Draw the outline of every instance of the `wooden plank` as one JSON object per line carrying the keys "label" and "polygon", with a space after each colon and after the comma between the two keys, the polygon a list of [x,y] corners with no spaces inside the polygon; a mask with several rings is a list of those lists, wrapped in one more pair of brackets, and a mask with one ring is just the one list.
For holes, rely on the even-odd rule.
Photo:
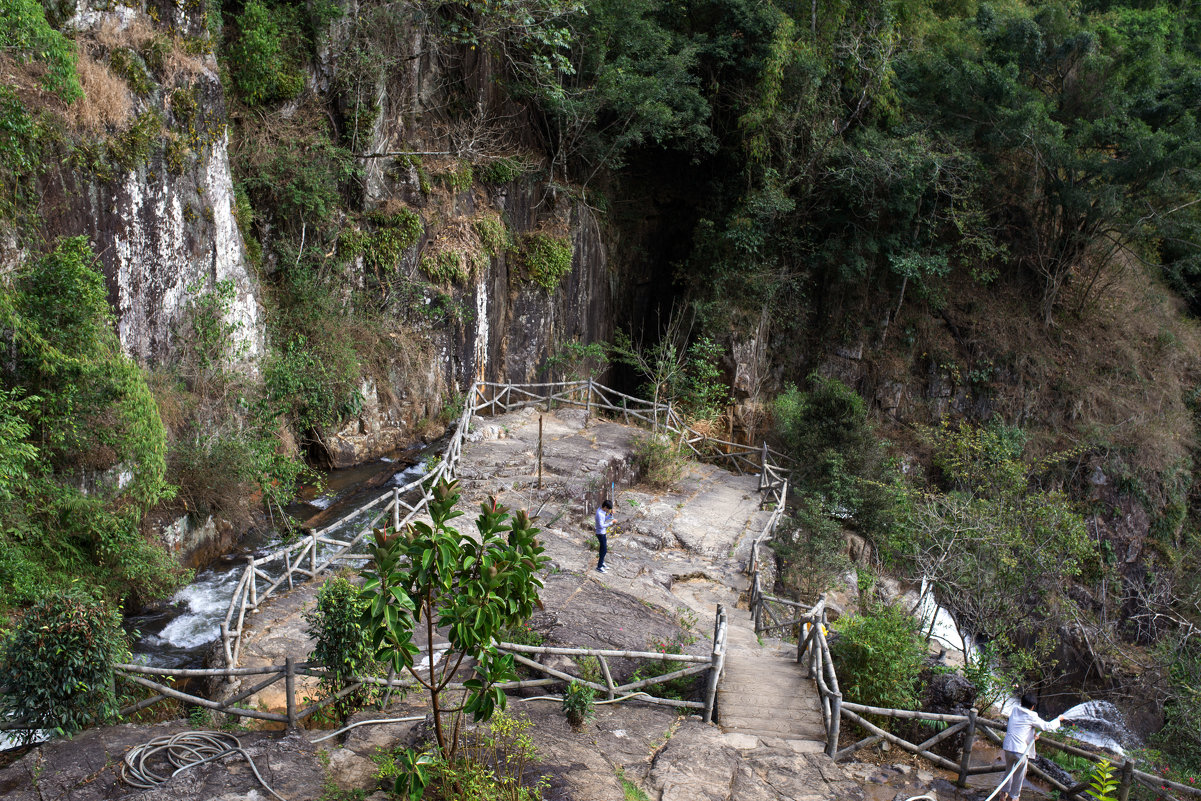
{"label": "wooden plank", "polygon": [[711,669],[711,665],[708,661],[704,664],[687,667],[661,676],[644,679],[616,687],[614,692],[621,693],[626,693],[646,687],[668,682],[675,679],[706,672]]}
{"label": "wooden plank", "polygon": [[185,668],[165,668],[125,663],[116,663],[113,668],[123,673],[162,676],[177,678],[208,677],[226,677],[260,675],[270,673],[280,673],[285,669],[285,665],[272,665],[259,667],[241,668],[207,669]]}
{"label": "wooden plank", "polygon": [[925,758],[941,768],[952,771],[958,771],[958,765],[951,761],[931,752],[919,750],[916,745],[876,726],[852,711],[848,710],[844,704],[842,708],[842,715],[871,733],[882,737],[889,742],[911,753],[915,753]]}
{"label": "wooden plank", "polygon": [[153,690],[165,696],[214,710],[238,716],[287,723],[287,718],[283,715],[235,707],[227,707],[223,704],[200,697],[187,694],[151,681],[140,676],[128,675],[128,680]]}
{"label": "wooden plank", "polygon": [[649,659],[664,661],[676,661],[709,664],[709,656],[698,656],[687,654],[664,654],[660,652],[625,651],[601,649],[593,649],[522,645],[500,641],[496,646],[502,650],[523,653],[564,655],[573,656],[602,656],[614,658]]}

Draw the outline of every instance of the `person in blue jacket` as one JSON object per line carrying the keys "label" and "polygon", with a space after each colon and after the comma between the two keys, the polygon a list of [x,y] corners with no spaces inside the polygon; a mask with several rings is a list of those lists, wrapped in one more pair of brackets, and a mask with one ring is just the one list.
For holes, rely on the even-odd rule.
{"label": "person in blue jacket", "polygon": [[596,570],[601,573],[606,573],[605,560],[607,552],[607,535],[609,530],[614,523],[611,501],[605,499],[597,509],[595,515],[595,530],[599,545],[599,557]]}

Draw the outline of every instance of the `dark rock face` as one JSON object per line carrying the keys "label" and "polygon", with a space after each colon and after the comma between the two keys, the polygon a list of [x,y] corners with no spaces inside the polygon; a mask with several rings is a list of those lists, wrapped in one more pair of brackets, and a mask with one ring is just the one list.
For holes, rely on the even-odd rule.
{"label": "dark rock face", "polygon": [[978,692],[974,684],[959,674],[949,673],[940,673],[932,676],[926,685],[924,696],[923,710],[947,714],[966,714],[968,710],[974,706]]}

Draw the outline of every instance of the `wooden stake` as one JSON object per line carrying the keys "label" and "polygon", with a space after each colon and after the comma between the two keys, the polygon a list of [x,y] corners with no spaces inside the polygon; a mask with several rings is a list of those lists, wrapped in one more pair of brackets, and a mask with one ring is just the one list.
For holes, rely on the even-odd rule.
{"label": "wooden stake", "polygon": [[1118,801],[1128,801],[1133,781],[1134,766],[1133,762],[1126,760],[1122,765],[1120,782],[1118,796]]}
{"label": "wooden stake", "polygon": [[[961,788],[966,788],[971,755],[975,736],[977,711],[974,707],[968,710],[967,728],[962,749],[957,786]],[[919,747],[919,750],[926,750]]]}
{"label": "wooden stake", "polygon": [[540,491],[543,487],[542,473],[543,471],[543,416],[539,415],[539,435],[537,453],[538,488]]}
{"label": "wooden stake", "polygon": [[285,680],[287,727],[289,730],[297,728],[297,722],[295,688],[295,666],[293,657],[287,656],[285,660],[286,667]]}

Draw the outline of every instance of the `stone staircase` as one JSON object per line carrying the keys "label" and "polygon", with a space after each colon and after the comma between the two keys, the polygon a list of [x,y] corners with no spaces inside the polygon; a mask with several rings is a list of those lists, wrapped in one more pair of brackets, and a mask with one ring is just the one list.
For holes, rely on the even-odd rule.
{"label": "stone staircase", "polygon": [[795,661],[795,646],[773,639],[759,640],[748,615],[743,610],[732,610],[729,620],[727,657],[717,696],[718,723],[726,732],[789,740],[793,750],[817,753],[825,749],[826,736],[817,689],[804,667]]}

